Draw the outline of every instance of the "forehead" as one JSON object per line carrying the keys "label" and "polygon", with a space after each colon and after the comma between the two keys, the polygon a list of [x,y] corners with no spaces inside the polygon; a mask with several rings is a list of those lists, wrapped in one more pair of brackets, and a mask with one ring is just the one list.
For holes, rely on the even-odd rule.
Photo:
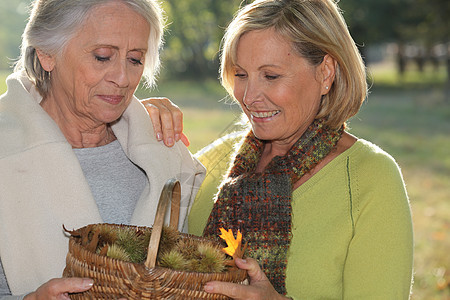
{"label": "forehead", "polygon": [[263,30],[255,30],[244,33],[237,42],[235,56],[238,63],[245,61],[262,61],[283,62],[287,59],[290,60],[294,58],[301,58],[294,49],[290,41],[278,33],[273,29],[265,29]]}
{"label": "forehead", "polygon": [[94,42],[100,44],[109,44],[113,45],[127,40],[137,48],[147,48],[147,44],[150,28],[148,23],[143,16],[133,10],[125,4],[119,1],[112,1],[105,4],[98,5],[92,8],[74,37],[79,42],[88,44]]}

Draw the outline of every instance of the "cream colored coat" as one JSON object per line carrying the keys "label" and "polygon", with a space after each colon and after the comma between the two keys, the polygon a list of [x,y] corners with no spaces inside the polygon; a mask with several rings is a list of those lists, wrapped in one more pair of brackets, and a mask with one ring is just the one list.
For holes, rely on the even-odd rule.
{"label": "cream colored coat", "polygon": [[[41,98],[29,80],[21,74],[15,73],[7,78],[8,91],[0,97],[0,255],[9,285],[13,294],[22,294],[32,291],[45,282],[54,277],[61,277],[68,248],[68,239],[61,228],[63,224],[69,229],[79,228],[87,224],[102,222],[98,209],[74,152],[57,125],[39,105]],[[164,183],[170,178],[176,177],[182,184],[182,201],[180,221],[180,230],[183,225],[187,213],[205,174],[205,170],[181,142],[168,149],[160,142],[156,141],[148,115],[137,99],[133,99],[121,118],[112,128],[127,156],[145,171],[149,181],[138,203],[132,218],[132,224],[152,226],[157,203]]]}

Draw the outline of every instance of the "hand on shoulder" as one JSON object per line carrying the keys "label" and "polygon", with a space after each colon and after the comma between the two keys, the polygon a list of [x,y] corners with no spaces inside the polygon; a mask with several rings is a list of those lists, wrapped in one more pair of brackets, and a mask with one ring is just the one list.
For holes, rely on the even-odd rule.
{"label": "hand on shoulder", "polygon": [[190,144],[188,138],[183,132],[183,114],[179,107],[168,99],[161,97],[156,98],[150,98],[141,100],[142,105],[145,107],[151,119],[156,137],[158,141],[164,141],[165,146],[172,147],[174,143],[180,140],[187,146]]}

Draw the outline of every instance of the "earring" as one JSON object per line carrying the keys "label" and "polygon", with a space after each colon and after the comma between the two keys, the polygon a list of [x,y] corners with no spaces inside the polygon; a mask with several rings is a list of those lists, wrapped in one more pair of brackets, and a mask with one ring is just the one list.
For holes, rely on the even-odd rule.
{"label": "earring", "polygon": [[325,87],[328,91],[329,87],[328,86]]}

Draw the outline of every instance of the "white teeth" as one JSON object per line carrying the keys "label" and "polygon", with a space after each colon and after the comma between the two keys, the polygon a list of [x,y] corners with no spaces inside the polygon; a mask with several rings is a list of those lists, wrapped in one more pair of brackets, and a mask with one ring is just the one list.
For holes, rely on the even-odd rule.
{"label": "white teeth", "polygon": [[273,116],[279,113],[281,111],[277,110],[276,111],[266,112],[251,112],[251,115],[255,117],[262,118],[272,117]]}

